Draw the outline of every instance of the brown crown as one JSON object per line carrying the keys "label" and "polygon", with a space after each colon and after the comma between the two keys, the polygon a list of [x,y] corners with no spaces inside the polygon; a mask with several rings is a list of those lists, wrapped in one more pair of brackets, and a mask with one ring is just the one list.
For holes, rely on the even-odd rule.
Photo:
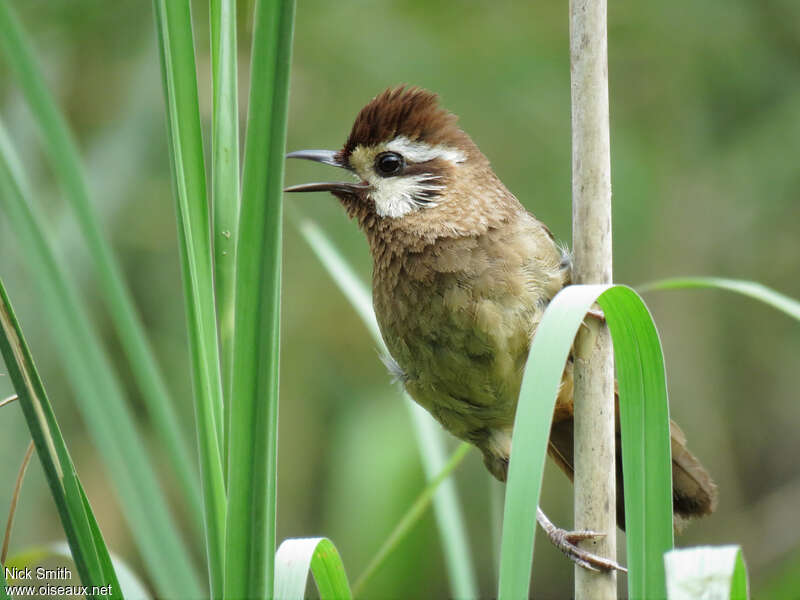
{"label": "brown crown", "polygon": [[438,95],[418,87],[400,86],[388,89],[373,99],[359,112],[347,141],[342,151],[343,158],[347,160],[354,149],[359,145],[370,146],[401,136],[405,136],[414,141],[423,141],[430,144],[446,144],[457,145],[466,136],[456,125],[457,117],[439,106]]}

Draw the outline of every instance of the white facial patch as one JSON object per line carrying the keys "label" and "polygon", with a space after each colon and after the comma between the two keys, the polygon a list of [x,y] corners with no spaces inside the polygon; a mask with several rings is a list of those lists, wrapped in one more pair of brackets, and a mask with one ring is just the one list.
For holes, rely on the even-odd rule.
{"label": "white facial patch", "polygon": [[407,176],[383,177],[372,175],[367,179],[371,185],[371,189],[368,193],[375,204],[376,212],[382,217],[398,218],[418,209],[423,206],[436,206],[435,202],[428,201],[422,202],[417,199],[431,192],[442,191],[445,187],[436,183],[439,177],[428,174],[417,174]]}
{"label": "white facial patch", "polygon": [[413,141],[404,136],[400,136],[385,145],[386,150],[396,152],[400,154],[408,161],[417,163],[430,161],[437,158],[441,158],[455,164],[466,161],[466,157],[463,152],[457,149],[442,145],[438,146],[432,146],[423,142]]}
{"label": "white facial patch", "polygon": [[424,207],[436,206],[437,201],[426,199],[445,189],[440,176],[429,173],[422,173],[384,177],[377,174],[374,167],[375,158],[382,152],[397,152],[409,163],[423,163],[439,158],[454,164],[463,163],[467,157],[461,150],[443,145],[430,145],[423,142],[413,141],[404,136],[400,136],[387,143],[379,144],[373,147],[357,146],[349,157],[349,162],[356,174],[370,184],[369,196],[375,204],[376,211],[380,217],[398,218]]}

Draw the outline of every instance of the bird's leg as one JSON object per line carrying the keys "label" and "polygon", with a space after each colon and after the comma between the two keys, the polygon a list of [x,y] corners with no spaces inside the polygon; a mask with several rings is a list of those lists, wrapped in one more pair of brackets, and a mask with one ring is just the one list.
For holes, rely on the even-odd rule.
{"label": "bird's leg", "polygon": [[604,533],[586,530],[576,531],[569,531],[556,527],[537,505],[537,521],[548,536],[552,543],[578,565],[593,571],[605,571],[613,569],[624,572],[628,570],[613,560],[602,557],[578,547],[577,543],[583,540],[604,536]]}

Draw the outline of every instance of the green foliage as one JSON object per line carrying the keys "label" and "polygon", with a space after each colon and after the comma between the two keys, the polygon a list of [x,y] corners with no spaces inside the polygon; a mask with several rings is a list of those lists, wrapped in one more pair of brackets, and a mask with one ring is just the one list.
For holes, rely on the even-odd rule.
{"label": "green foliage", "polygon": [[[262,595],[271,588],[274,546],[279,290],[282,167],[285,141],[289,57],[294,11],[293,1],[258,5],[243,192],[247,202],[244,250],[238,252],[239,299],[246,309],[236,341],[230,340],[230,318],[226,335],[218,335],[210,218],[207,201],[190,4],[154,1],[162,68],[178,220],[200,457],[209,577],[213,597],[222,597],[226,567],[230,596]],[[126,511],[160,593],[164,597],[201,596],[200,588],[165,509],[123,399],[121,389],[75,293],[64,274],[31,203],[20,165],[4,132],[0,128],[0,199],[15,227],[59,328],[53,328],[85,408],[85,415],[121,488]],[[4,49],[13,59],[73,203],[91,248],[98,255],[106,286],[118,285],[108,297],[130,342],[132,360],[142,359],[140,372],[153,379],[154,398],[164,409],[156,413],[179,468],[188,464],[181,455],[169,401],[159,387],[158,375],[145,372],[156,363],[139,333],[122,284],[113,280],[117,273],[91,210],[76,151],[37,70],[14,19],[3,2],[0,18],[12,30]],[[220,110],[215,112],[213,178],[226,240],[236,245],[234,221],[238,216],[238,165],[230,150],[237,145],[235,27],[230,1],[212,10],[214,46],[219,58],[213,71]],[[232,347],[238,347],[236,396],[241,402],[232,402],[231,428],[237,435],[231,458],[231,503],[237,509],[228,513],[223,464],[228,454],[219,337],[230,368]],[[220,261],[223,311],[231,311],[233,262],[228,249]],[[91,528],[100,535],[86,502]],[[272,170],[265,173],[261,162],[265,157]],[[186,500],[196,502],[196,494],[189,492]]]}
{"label": "green foliage", "polygon": [[664,596],[664,576],[661,560],[662,553],[672,547],[671,467],[668,412],[663,360],[658,336],[647,309],[632,289],[622,286],[570,286],[561,291],[550,304],[534,336],[522,385],[512,441],[514,452],[510,461],[504,515],[499,590],[499,598],[517,598],[527,596],[532,564],[535,521],[552,415],[562,373],[576,333],[586,313],[595,301],[603,308],[613,340],[619,385],[620,416],[625,483],[626,523],[630,596],[637,598]]}
{"label": "green foliage", "polygon": [[[7,1],[0,0],[0,48],[30,110],[58,183],[99,277],[99,288],[166,458],[181,482],[180,501],[188,507],[189,520],[205,521],[212,594],[233,596],[281,589],[284,575],[295,580],[298,598],[310,567],[322,594],[344,597],[346,578],[322,541],[308,552],[305,569],[280,572],[273,583],[281,211],[280,198],[293,3],[257,2],[240,236],[239,212],[236,30],[233,0],[211,0],[212,105],[210,174],[204,165],[189,2],[155,1],[169,122],[204,494],[197,493],[194,460],[181,436],[173,404],[91,204],[76,146]],[[797,35],[787,31],[753,53],[753,40],[792,21],[786,2],[717,7],[725,22],[709,36],[707,28],[681,28],[679,47],[710,58],[706,67],[673,68],[651,39],[678,22],[706,22],[716,5],[682,6],[676,11],[642,7],[610,21],[618,31],[610,69],[615,81],[615,201],[619,274],[648,270],[669,248],[671,264],[690,265],[702,258],[736,273],[758,273],[767,282],[793,281],[797,79],[787,51]],[[377,4],[370,7],[368,25],[351,35],[364,7],[315,2],[301,5],[301,29],[313,43],[299,45],[295,100],[301,115],[293,127],[298,138],[339,141],[355,109],[381,88],[402,80],[434,87],[478,140],[504,180],[539,216],[565,238],[568,193],[568,72],[563,69],[564,36],[552,25],[564,19],[556,8],[463,6],[457,21],[446,3]],[[67,276],[53,230],[43,223],[42,200],[47,196],[46,180],[32,193],[5,133],[0,132],[0,208],[39,293],[35,302],[159,597],[203,595],[200,579],[178,534],[136,429],[133,412],[86,306]],[[290,339],[285,380],[303,380],[303,393],[291,395],[305,423],[336,421],[334,404],[325,404],[348,376],[315,368],[313,378],[307,375],[315,353],[330,357],[348,333],[346,319],[330,318],[340,306],[328,305],[305,290],[322,291],[315,272],[302,267],[302,256],[292,256],[289,284],[312,297],[314,310],[298,309],[287,325],[301,341]],[[473,564],[452,479],[442,482],[455,464],[447,464],[438,427],[415,405],[412,413],[429,484],[380,549],[371,570],[382,563],[419,519],[433,496],[453,597],[476,597],[479,568]],[[631,591],[657,589],[663,573],[656,549],[667,545],[662,502],[667,479],[662,470],[636,456],[626,458]],[[630,453],[650,439],[641,420],[659,420],[667,416],[657,379],[660,361],[646,312],[632,294],[607,297],[635,320],[609,318],[609,326],[650,341],[617,349],[621,391],[627,399],[654,392],[655,405],[624,402],[622,427],[639,435]],[[302,231],[379,340],[367,293],[346,265],[325,249],[317,230],[306,222]],[[706,279],[661,282],[661,289],[711,285],[753,296],[798,318],[797,302],[752,282]],[[91,76],[58,90],[78,127],[87,114],[112,105],[113,94],[92,93]],[[719,319],[725,337],[711,347],[749,346],[743,327],[729,327],[725,303],[699,325],[706,331]],[[86,546],[103,543],[78,479],[82,505],[71,499]],[[699,241],[720,227],[720,215],[738,214],[722,232],[736,240],[757,239],[761,250],[753,253],[753,243],[716,244],[706,249]],[[137,165],[137,187],[159,180],[159,172],[140,168],[144,161],[124,138],[125,158]],[[526,595],[532,549],[522,544],[515,566],[519,592]],[[335,230],[347,227],[334,206],[319,199],[312,210]],[[341,394],[349,399],[372,393],[370,375],[358,364],[358,382]],[[639,82],[644,66],[667,77],[653,79],[650,86],[628,85]],[[506,526],[532,536],[533,524],[506,518]],[[484,41],[464,57],[463,41],[479,32]],[[539,467],[523,469],[538,499]],[[372,345],[352,341],[353,356],[372,355]],[[772,366],[778,371],[795,353],[778,351]],[[144,302],[159,302],[162,288],[140,292]],[[76,35],[84,35],[93,19],[71,22]],[[290,460],[309,461],[316,439]],[[655,222],[682,222],[654,236]],[[148,215],[147,225],[169,221],[164,212]],[[699,353],[708,335],[690,330]],[[745,66],[767,62],[781,75]],[[734,70],[725,48],[742,52]],[[35,20],[35,28],[53,27],[52,17]],[[298,519],[295,507],[284,504],[290,523]],[[226,477],[229,476],[232,510],[226,509]],[[691,220],[684,218],[688,198],[693,204]],[[746,216],[747,236],[735,229]],[[702,11],[686,20],[682,8]],[[204,182],[211,180],[211,210]],[[660,510],[645,510],[653,496]],[[99,558],[93,569],[112,569]],[[125,257],[132,265],[140,261],[138,253]],[[96,138],[79,131],[89,147]]]}
{"label": "green foliage", "polygon": [[183,277],[185,307],[193,376],[196,424],[205,515],[206,544],[211,593],[214,598],[222,597],[226,508],[222,455],[224,416],[220,360],[215,305],[210,223],[206,193],[202,138],[200,123],[190,3],[155,0],[154,4],[162,69],[178,220],[178,233]]}
{"label": "green foliage", "polygon": [[158,486],[152,466],[146,454],[117,376],[74,286],[67,277],[25,181],[20,163],[1,124],[0,127],[0,209],[14,227],[18,244],[40,294],[40,301],[51,324],[52,338],[64,363],[84,419],[117,490],[132,532],[156,586],[167,597],[178,597],[190,592],[195,596],[201,593],[186,549],[178,534],[175,522],[170,518],[164,496]]}
{"label": "green foliage", "polygon": [[740,280],[708,277],[685,277],[660,280],[640,286],[642,292],[660,290],[697,289],[713,289],[729,291],[757,300],[782,312],[796,320],[800,320],[800,302],[757,282]]}
{"label": "green foliage", "polygon": [[3,285],[0,280],[0,350],[13,382],[56,505],[79,574],[85,585],[112,586],[113,597],[121,599],[122,593],[106,546],[73,465],[42,383]]}
{"label": "green foliage", "polygon": [[263,597],[273,589],[276,503],[279,349],[282,242],[282,195],[290,62],[295,10],[294,0],[267,1],[257,0],[255,4],[248,115],[242,182],[242,207],[236,255],[235,327],[233,345],[234,359],[231,404],[228,491],[229,506],[226,525],[225,598]]}
{"label": "green foliage", "polygon": [[0,28],[5,33],[0,38],[0,49],[8,63],[31,111],[43,142],[43,146],[64,195],[75,217],[101,283],[100,288],[148,411],[171,464],[183,488],[184,499],[197,526],[200,522],[200,503],[193,461],[179,427],[172,400],[168,392],[161,372],[146,338],[142,324],[108,243],[103,235],[98,216],[90,201],[86,177],[76,145],[50,91],[24,32],[7,2],[3,1],[0,5]]}
{"label": "green foliage", "polygon": [[306,539],[290,539],[283,542],[278,549],[275,560],[276,574],[274,592],[274,598],[281,600],[302,600],[307,597],[305,593],[308,571],[312,571],[319,594],[320,600],[350,600],[352,596],[343,563],[335,546],[328,538],[308,538]]}
{"label": "green foliage", "polygon": [[[236,6],[236,0],[210,0],[210,11],[213,98],[212,139],[212,177],[213,237],[215,285],[222,365],[224,397],[229,399],[231,392],[231,377],[233,366],[233,347],[235,280],[235,254],[238,235],[239,205],[239,135]],[[227,470],[227,437],[230,425],[230,403],[226,401],[223,444],[223,465]]]}

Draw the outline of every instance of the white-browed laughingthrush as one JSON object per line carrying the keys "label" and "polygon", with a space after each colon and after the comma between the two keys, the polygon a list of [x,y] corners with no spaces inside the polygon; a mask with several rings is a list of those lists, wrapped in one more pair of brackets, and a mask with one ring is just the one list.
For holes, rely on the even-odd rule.
{"label": "white-browed laughingthrush", "polygon": [[[547,227],[528,212],[498,178],[480,149],[458,126],[454,115],[439,107],[436,95],[421,89],[398,87],[383,92],[361,110],[341,151],[310,150],[290,153],[289,157],[313,160],[345,169],[355,176],[356,181],[297,185],[286,190],[295,192],[328,191],[336,196],[367,237],[373,261],[373,302],[381,333],[391,355],[390,368],[410,395],[452,434],[477,446],[490,473],[503,482],[506,478],[517,399],[532,336],[550,299],[571,280],[570,253],[557,244]],[[700,516],[714,511],[717,490],[706,471],[686,448],[683,433],[672,423],[673,505],[677,517]],[[571,478],[573,449],[572,359],[565,368],[552,425],[549,454]],[[565,535],[554,541],[575,560],[605,567],[571,543],[581,537]],[[621,459],[617,442],[618,520],[624,526]]]}

